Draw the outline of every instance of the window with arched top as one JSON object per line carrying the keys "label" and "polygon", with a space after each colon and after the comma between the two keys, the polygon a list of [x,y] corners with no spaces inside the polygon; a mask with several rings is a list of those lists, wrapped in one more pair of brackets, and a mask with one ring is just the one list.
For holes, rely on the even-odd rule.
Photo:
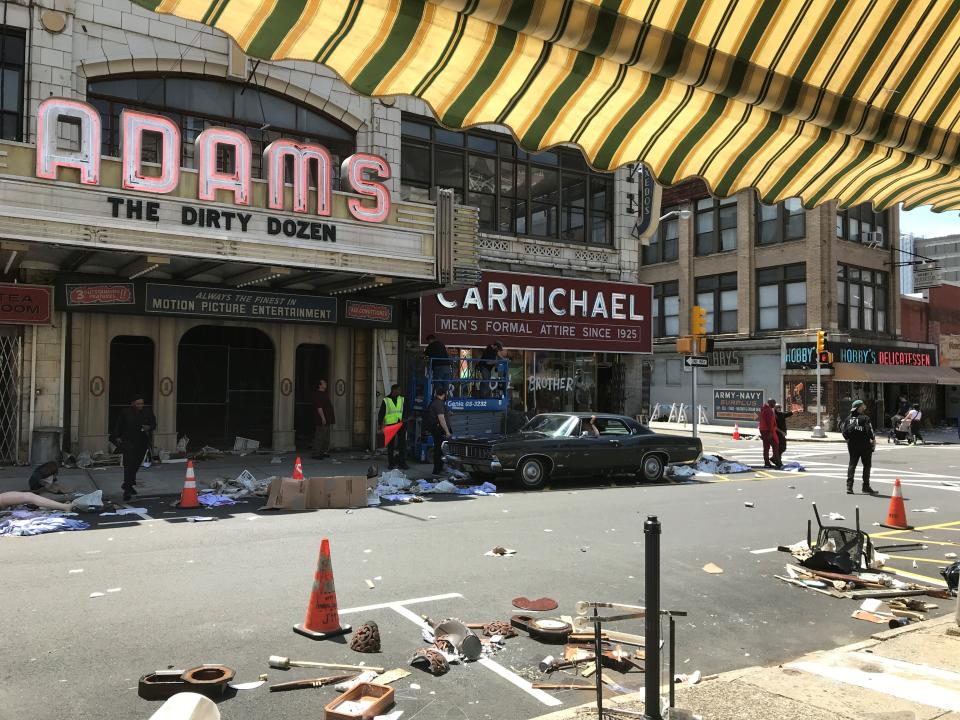
{"label": "window with arched top", "polygon": [[[255,84],[183,75],[172,76],[136,75],[95,79],[88,82],[87,101],[99,110],[102,120],[102,154],[118,158],[120,151],[120,114],[125,107],[168,117],[179,126],[182,138],[180,167],[195,168],[197,161],[193,144],[198,134],[212,125],[242,130],[250,138],[253,150],[253,178],[263,178],[263,150],[274,140],[283,138],[321,144],[329,150],[334,160],[334,173],[338,175],[340,161],[356,151],[356,135],[352,129],[314,109],[268,90],[260,88]],[[141,160],[148,162],[159,162],[159,135],[145,133]],[[218,170],[233,171],[233,154],[222,149],[218,157]]]}

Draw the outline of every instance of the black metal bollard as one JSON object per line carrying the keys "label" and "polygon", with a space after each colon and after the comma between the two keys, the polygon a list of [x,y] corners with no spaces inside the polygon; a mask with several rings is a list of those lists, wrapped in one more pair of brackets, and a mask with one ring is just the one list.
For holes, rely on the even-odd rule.
{"label": "black metal bollard", "polygon": [[645,546],[645,606],[646,610],[645,625],[645,697],[644,716],[645,720],[662,720],[660,709],[660,547],[661,524],[655,515],[649,515],[644,524]]}

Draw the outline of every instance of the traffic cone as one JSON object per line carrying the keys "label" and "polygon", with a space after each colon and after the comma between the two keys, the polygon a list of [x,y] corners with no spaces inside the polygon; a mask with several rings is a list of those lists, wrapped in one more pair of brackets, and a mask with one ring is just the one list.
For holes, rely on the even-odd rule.
{"label": "traffic cone", "polygon": [[735,423],[734,430],[732,435],[732,439],[735,440],[740,440],[741,436],[739,430],[738,424]]}
{"label": "traffic cone", "polygon": [[194,470],[192,460],[188,460],[186,471],[184,486],[182,490],[180,501],[178,507],[182,509],[195,508],[200,507],[196,486]]}
{"label": "traffic cone", "polygon": [[906,530],[914,529],[907,523],[905,506],[902,494],[900,478],[895,479],[894,487],[889,506],[886,522],[880,525],[891,529]]}
{"label": "traffic cone", "polygon": [[384,446],[389,445],[398,432],[403,426],[402,422],[392,424],[383,426]]}
{"label": "traffic cone", "polygon": [[328,538],[322,538],[317,567],[304,622],[293,626],[294,632],[316,640],[343,635],[352,631],[350,626],[340,624]]}
{"label": "traffic cone", "polygon": [[292,479],[297,480],[304,480],[304,477],[302,467],[301,458],[297,455],[295,462]]}

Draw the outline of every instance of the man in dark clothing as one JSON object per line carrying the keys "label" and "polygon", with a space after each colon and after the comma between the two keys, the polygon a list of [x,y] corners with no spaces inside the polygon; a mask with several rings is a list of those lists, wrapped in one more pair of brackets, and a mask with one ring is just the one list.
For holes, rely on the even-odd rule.
{"label": "man in dark clothing", "polygon": [[878,494],[870,485],[870,474],[872,463],[872,455],[875,449],[876,441],[871,422],[866,412],[866,406],[862,400],[857,399],[853,401],[850,414],[841,427],[843,436],[847,443],[849,458],[849,463],[846,484],[847,494],[853,494],[854,479],[857,463],[861,462],[863,467],[862,482],[862,492],[868,494]]}
{"label": "man in dark clothing", "polygon": [[[759,431],[763,445],[764,466],[768,468],[772,467],[781,468],[780,456],[775,410],[776,401],[770,398],[761,409],[759,421]],[[772,464],[771,461],[771,449],[772,451]]]}
{"label": "man in dark clothing", "polygon": [[774,408],[775,412],[778,446],[778,452],[781,462],[787,447],[787,419],[793,415],[793,411],[784,412],[779,402]]}
{"label": "man in dark clothing", "polygon": [[144,459],[149,443],[149,434],[156,430],[157,422],[153,412],[144,407],[144,399],[142,395],[135,395],[130,406],[123,409],[118,416],[110,441],[120,449],[123,458],[124,478],[122,486],[123,490],[123,499],[126,503],[137,492],[135,488],[137,473]]}
{"label": "man in dark clothing", "polygon": [[446,404],[447,388],[438,388],[434,398],[427,410],[426,427],[432,437],[434,446],[433,473],[436,477],[443,473],[444,455],[441,447],[444,440],[451,436],[449,411]]}
{"label": "man in dark clothing", "polygon": [[499,340],[487,345],[481,356],[481,361],[477,364],[482,381],[480,389],[480,397],[490,397],[492,389],[490,382],[493,371],[496,369],[497,362],[504,356],[503,347]]}
{"label": "man in dark clothing", "polygon": [[335,423],[335,415],[333,405],[328,392],[328,387],[326,379],[321,379],[318,383],[314,401],[315,409],[315,434],[313,444],[313,458],[318,459],[329,457],[330,440],[332,427]]}
{"label": "man in dark clothing", "polygon": [[50,461],[37,466],[32,473],[29,479],[29,488],[32,493],[47,492],[58,494],[62,494],[66,491],[58,485],[57,478],[59,467],[57,461]]}
{"label": "man in dark clothing", "polygon": [[406,459],[406,428],[405,424],[408,414],[405,407],[404,397],[399,393],[399,384],[393,384],[389,394],[383,398],[378,413],[378,425],[381,429],[385,426],[401,423],[400,428],[391,440],[386,445],[388,460],[388,469],[396,469],[399,459],[399,467],[404,470],[409,469]]}
{"label": "man in dark clothing", "polygon": [[906,396],[901,394],[898,398],[898,414],[901,418],[905,417],[911,408],[910,404]]}
{"label": "man in dark clothing", "polygon": [[428,365],[428,373],[432,371],[432,376],[434,380],[450,380],[452,376],[452,367],[448,351],[446,347],[435,335],[431,334],[426,337],[427,345],[424,352]]}

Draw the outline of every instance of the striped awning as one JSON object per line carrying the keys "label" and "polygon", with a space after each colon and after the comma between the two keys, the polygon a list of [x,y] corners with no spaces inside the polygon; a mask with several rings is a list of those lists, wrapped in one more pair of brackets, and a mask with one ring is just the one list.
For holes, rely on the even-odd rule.
{"label": "striped awning", "polygon": [[664,186],[699,175],[719,197],[753,186],[767,203],[798,195],[808,208],[834,198],[846,206],[872,200],[879,209],[903,201],[907,208],[930,203],[937,209],[960,209],[960,2],[947,0],[133,0],[145,8],[212,25],[233,37],[248,54],[263,59],[308,59],[331,67],[357,92],[373,96],[408,94],[425,99],[443,125],[456,129],[486,123],[505,125],[530,152],[567,142],[577,144],[596,168],[607,169],[642,160]]}

